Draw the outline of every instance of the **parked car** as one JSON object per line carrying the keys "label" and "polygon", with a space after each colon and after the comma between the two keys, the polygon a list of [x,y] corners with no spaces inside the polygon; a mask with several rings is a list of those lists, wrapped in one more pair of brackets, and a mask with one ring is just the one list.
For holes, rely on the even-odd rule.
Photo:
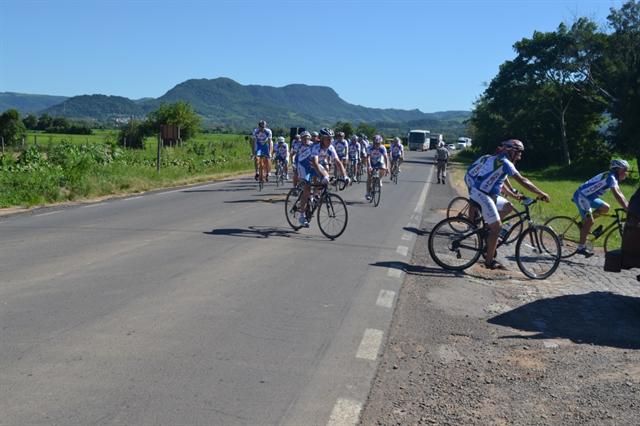
{"label": "parked car", "polygon": [[446,146],[448,150],[455,150],[456,148],[454,144],[447,144]]}

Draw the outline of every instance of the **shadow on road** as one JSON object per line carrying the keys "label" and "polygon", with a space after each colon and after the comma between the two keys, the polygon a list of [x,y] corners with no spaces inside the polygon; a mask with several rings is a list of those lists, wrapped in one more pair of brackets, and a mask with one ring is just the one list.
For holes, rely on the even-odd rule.
{"label": "shadow on road", "polygon": [[297,235],[297,232],[287,228],[263,227],[252,226],[247,228],[232,228],[214,229],[209,232],[204,232],[204,234],[211,235],[238,236],[245,237],[258,238],[281,237],[288,237]]}
{"label": "shadow on road", "polygon": [[424,229],[420,229],[413,227],[403,227],[404,230],[408,231],[421,236],[429,235],[430,233],[431,232]]}
{"label": "shadow on road", "polygon": [[438,276],[442,277],[461,276],[466,275],[462,272],[445,270],[438,267],[431,267],[416,265],[412,265],[405,262],[391,261],[378,261],[369,265],[373,266],[389,268],[401,270],[408,274],[415,275]]}
{"label": "shadow on road", "polygon": [[488,320],[489,323],[537,333],[532,336],[505,336],[501,338],[536,339],[564,338],[576,343],[630,349],[640,349],[640,298],[622,295],[609,292],[592,292],[587,294],[567,295],[534,301]]}
{"label": "shadow on road", "polygon": [[[256,198],[254,199],[246,199],[238,200],[224,201],[225,204],[249,203],[267,203],[271,204],[284,203],[286,199],[282,198],[277,198],[279,199],[273,198],[266,198],[264,199]],[[273,194],[269,194],[269,196],[273,196]],[[256,195],[257,198],[259,195]]]}
{"label": "shadow on road", "polygon": [[257,185],[244,185],[242,186],[238,186],[230,188],[206,189],[202,189],[184,190],[180,192],[187,193],[202,193],[225,192],[237,192],[242,191],[257,190]]}
{"label": "shadow on road", "polygon": [[434,161],[430,159],[428,160],[422,160],[424,161],[418,160],[404,160],[403,163],[407,163],[422,164],[428,164],[433,165],[434,163]]}

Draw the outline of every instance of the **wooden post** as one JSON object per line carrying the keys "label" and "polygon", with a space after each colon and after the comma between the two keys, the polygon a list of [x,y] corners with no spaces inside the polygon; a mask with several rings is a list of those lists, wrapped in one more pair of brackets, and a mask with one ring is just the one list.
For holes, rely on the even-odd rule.
{"label": "wooden post", "polygon": [[124,140],[124,149],[126,149],[127,145],[127,139],[125,135]]}
{"label": "wooden post", "polygon": [[4,154],[5,150],[4,137],[0,137],[1,140],[2,154]]}
{"label": "wooden post", "polygon": [[37,134],[34,134],[34,145],[38,146],[37,145]]}
{"label": "wooden post", "polygon": [[162,140],[160,132],[158,135],[157,150],[157,163],[156,168],[158,173],[160,170],[160,166],[161,152],[161,148]]}

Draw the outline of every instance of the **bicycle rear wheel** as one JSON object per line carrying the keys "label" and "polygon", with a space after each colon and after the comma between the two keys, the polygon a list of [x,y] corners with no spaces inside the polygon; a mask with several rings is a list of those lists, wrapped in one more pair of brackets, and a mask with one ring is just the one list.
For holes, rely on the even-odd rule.
{"label": "bicycle rear wheel", "polygon": [[573,218],[566,216],[557,216],[551,218],[544,223],[544,226],[550,227],[556,234],[560,242],[562,254],[562,258],[569,258],[575,254],[580,240],[580,228],[577,222]]}
{"label": "bicycle rear wheel", "polygon": [[296,231],[302,227],[299,223],[298,220],[301,189],[297,188],[292,188],[288,193],[285,200],[285,213],[286,219],[290,226]]}
{"label": "bicycle rear wheel", "polygon": [[428,241],[428,249],[431,257],[435,263],[445,269],[452,270],[464,270],[476,263],[482,252],[484,244],[479,231],[476,226],[466,219],[461,217],[453,217],[442,220],[434,226],[430,233]]}
{"label": "bicycle rear wheel", "polygon": [[604,248],[606,254],[614,250],[621,249],[622,241],[622,233],[623,225],[620,227],[614,227],[605,237],[604,244]]}
{"label": "bicycle rear wheel", "polygon": [[346,229],[348,218],[347,206],[343,199],[335,193],[326,193],[318,207],[317,214],[317,219],[318,225],[322,233],[328,238],[332,240],[339,237]]}
{"label": "bicycle rear wheel", "polygon": [[554,273],[559,265],[561,257],[561,246],[559,238],[551,228],[547,226],[532,226],[525,230],[521,235],[517,242],[515,252],[516,261],[521,271],[528,277],[532,279],[546,279]]}
{"label": "bicycle rear wheel", "polygon": [[372,196],[374,205],[376,208],[379,204],[381,196],[381,183],[380,178],[377,178],[373,180],[372,185],[372,189],[373,191]]}

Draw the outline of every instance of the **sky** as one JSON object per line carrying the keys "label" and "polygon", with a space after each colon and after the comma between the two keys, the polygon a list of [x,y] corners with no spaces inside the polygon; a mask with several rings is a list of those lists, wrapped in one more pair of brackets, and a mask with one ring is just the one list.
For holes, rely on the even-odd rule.
{"label": "sky", "polygon": [[332,87],[346,102],[376,108],[419,109],[424,112],[452,110],[472,110],[474,102],[498,71],[500,64],[515,57],[513,43],[538,31],[554,31],[561,22],[571,23],[578,17],[588,17],[604,28],[611,7],[619,8],[623,2],[618,0],[478,0],[339,0],[283,0],[273,1],[239,0],[229,1],[109,0],[0,0],[0,91],[67,96],[90,94],[118,95],[130,98],[159,97],[177,84],[189,79],[228,77],[240,83],[280,87],[295,83]]}

